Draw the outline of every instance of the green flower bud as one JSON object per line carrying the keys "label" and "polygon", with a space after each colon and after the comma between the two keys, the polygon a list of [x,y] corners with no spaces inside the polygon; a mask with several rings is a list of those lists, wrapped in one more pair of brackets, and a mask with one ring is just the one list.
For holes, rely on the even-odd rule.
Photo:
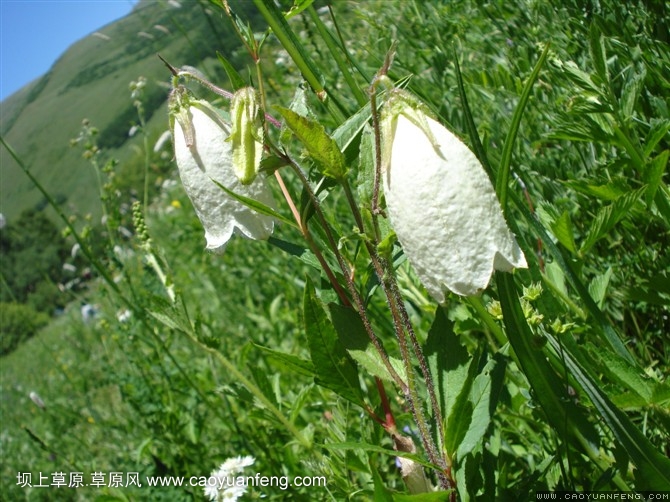
{"label": "green flower bud", "polygon": [[263,123],[256,92],[253,88],[244,88],[237,91],[232,98],[231,111],[232,129],[230,138],[232,142],[233,162],[233,169],[240,182],[247,185],[253,182],[258,172],[263,151]]}

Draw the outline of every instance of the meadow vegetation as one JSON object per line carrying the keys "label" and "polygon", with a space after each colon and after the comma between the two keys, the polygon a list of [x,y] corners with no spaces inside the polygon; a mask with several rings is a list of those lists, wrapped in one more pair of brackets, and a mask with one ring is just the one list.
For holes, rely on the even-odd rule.
{"label": "meadow vegetation", "polygon": [[[468,144],[487,170],[530,267],[511,274],[498,273],[483,294],[464,298],[450,293],[444,305],[435,305],[393,239],[386,243],[404,305],[437,386],[442,423],[437,426],[429,389],[421,382],[416,395],[427,414],[431,436],[452,462],[446,477],[427,456],[410,404],[373,350],[356,311],[345,304],[338,288],[349,284],[338,268],[338,252],[347,258],[372,327],[394,364],[404,358],[378,277],[341,180],[325,171],[309,139],[296,139],[294,126],[269,131],[267,139],[305,166],[307,184],[275,155],[263,167],[281,172],[321,257],[299,231],[276,183],[273,188],[282,220],[267,243],[234,237],[222,255],[205,252],[202,227],[180,183],[169,143],[153,148],[169,121],[159,95],[169,89],[141,85],[141,68],[128,80],[119,115],[105,124],[85,123],[74,148],[96,176],[86,195],[102,201],[103,225],[62,212],[63,244],[46,223],[43,232],[20,234],[15,219],[3,231],[2,435],[1,496],[8,500],[203,500],[203,488],[26,488],[17,486],[17,473],[92,472],[137,472],[143,476],[207,476],[229,457],[253,455],[255,471],[277,476],[326,476],[327,487],[251,488],[244,498],[278,500],[531,500],[538,490],[670,490],[669,279],[670,209],[667,169],[670,146],[668,7],[661,2],[390,1],[282,3],[286,17],[265,0],[236,4],[230,17],[220,2],[198,2],[209,28],[229,41],[238,29],[240,40],[221,49],[182,33],[185,50],[159,51],[176,69],[207,63],[206,79],[231,91],[250,83],[263,92],[267,113],[290,122],[297,115],[322,126],[342,151],[349,182],[362,209],[369,201],[373,156],[369,86],[396,42],[389,78],[422,100],[441,122]],[[64,283],[59,263],[90,267],[93,279],[58,296],[21,291],[17,277],[28,272],[21,253],[9,254],[21,239],[30,239],[46,284]],[[433,486],[455,485],[455,490],[415,495],[398,470],[388,415],[402,435],[412,439],[418,451],[400,456],[422,467]],[[201,84],[197,77],[179,81],[227,112],[230,103]],[[19,303],[43,312],[62,305],[64,313],[48,322],[36,316],[20,322]],[[135,124],[139,129],[131,154],[115,155],[123,129]],[[5,343],[5,325],[24,326],[37,334]],[[57,207],[57,195],[38,174],[32,181],[44,188],[43,198]],[[82,319],[81,303],[95,304],[96,317]],[[321,221],[307,187],[314,188],[325,217]],[[420,376],[420,362],[413,357],[406,368]],[[163,12],[178,23],[186,9]],[[13,146],[3,130],[3,157]],[[336,286],[318,258],[335,271]],[[97,78],[92,65],[79,79]],[[257,41],[263,40],[257,63],[253,58]],[[337,252],[329,244],[329,230],[335,237]],[[68,250],[78,244],[76,263]]]}

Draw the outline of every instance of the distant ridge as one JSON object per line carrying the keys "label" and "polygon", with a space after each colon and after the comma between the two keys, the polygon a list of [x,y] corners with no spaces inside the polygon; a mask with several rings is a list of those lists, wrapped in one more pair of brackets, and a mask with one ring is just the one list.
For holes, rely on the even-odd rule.
{"label": "distant ridge", "polygon": [[[70,140],[80,133],[83,118],[100,130],[99,144],[107,149],[107,155],[123,160],[133,155],[132,145],[138,141],[128,137],[128,132],[137,115],[130,96],[129,83],[142,76],[147,79],[144,103],[150,129],[166,129],[167,123],[164,106],[169,89],[170,74],[155,54],[159,53],[176,65],[189,64],[211,72],[220,69],[215,61],[204,61],[218,51],[230,55],[239,44],[224,13],[205,0],[185,3],[141,0],[127,16],[103,27],[69,47],[47,73],[5,99],[1,105],[0,132],[32,172],[51,193],[65,204],[68,212],[98,216],[100,212],[96,176],[89,162],[81,158],[81,150],[70,147]],[[42,207],[45,202],[3,147],[0,151],[0,212],[11,221],[25,209]],[[240,2],[238,8],[244,10],[245,2]]]}

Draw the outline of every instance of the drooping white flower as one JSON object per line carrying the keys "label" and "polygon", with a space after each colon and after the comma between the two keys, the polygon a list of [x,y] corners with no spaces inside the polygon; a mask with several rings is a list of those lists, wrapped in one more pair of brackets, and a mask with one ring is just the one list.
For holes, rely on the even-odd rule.
{"label": "drooping white flower", "polygon": [[445,288],[459,295],[474,295],[486,288],[494,270],[509,271],[516,267],[523,268],[527,267],[524,255],[507,225],[491,182],[476,156],[455,135],[425,113],[410,96],[398,92],[398,100],[385,106],[383,120],[383,185],[389,219],[408,259],[428,292],[439,304],[445,301]]}
{"label": "drooping white flower", "polygon": [[274,223],[272,218],[255,212],[222,190],[214,180],[234,193],[260,202],[271,208],[274,204],[270,190],[262,176],[257,176],[250,184],[243,184],[233,171],[233,144],[228,140],[232,128],[208,102],[188,98],[181,89],[175,89],[171,97],[171,120],[176,159],[183,185],[205,230],[207,249],[222,252],[232,235],[236,231],[251,239],[264,240],[271,235]]}
{"label": "drooping white flower", "polygon": [[242,473],[245,467],[251,466],[255,461],[254,457],[249,456],[239,457],[228,458],[217,470],[213,471],[208,479],[205,489],[205,496],[211,500],[220,502],[227,501],[234,502],[245,493],[247,488],[245,478],[237,475]]}

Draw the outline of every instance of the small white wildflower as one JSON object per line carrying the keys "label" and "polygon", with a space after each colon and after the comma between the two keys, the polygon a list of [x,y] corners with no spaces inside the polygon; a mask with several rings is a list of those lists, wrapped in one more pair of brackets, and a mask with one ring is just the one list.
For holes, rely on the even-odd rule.
{"label": "small white wildflower", "polygon": [[157,24],[153,26],[153,28],[164,33],[165,34],[170,35],[171,33],[169,29],[163,25]]}
{"label": "small white wildflower", "polygon": [[268,238],[273,230],[274,222],[272,218],[255,212],[223,191],[214,181],[235,193],[258,201],[267,206],[274,206],[271,193],[263,176],[257,176],[250,184],[243,184],[233,171],[233,144],[227,140],[231,133],[231,127],[208,102],[188,98],[181,89],[176,89],[171,96],[171,119],[176,160],[178,165],[181,179],[187,193],[205,230],[207,249],[222,252],[235,230],[252,239],[263,240]]}
{"label": "small white wildflower", "polygon": [[84,304],[81,308],[81,313],[83,321],[87,323],[93,320],[97,315],[97,310],[96,306],[89,304]]}
{"label": "small white wildflower", "polygon": [[217,470],[213,471],[205,488],[205,496],[211,500],[219,502],[228,501],[234,502],[246,492],[247,487],[243,477],[237,477],[245,468],[251,466],[255,461],[254,457],[249,456],[239,457],[228,458]]}
{"label": "small white wildflower", "polygon": [[445,288],[459,295],[474,295],[485,289],[494,270],[511,271],[514,267],[527,268],[525,258],[506,222],[490,180],[475,155],[453,134],[423,111],[421,106],[409,94],[395,90],[395,98],[385,106],[383,119],[384,159],[383,184],[389,218],[406,255],[426,289],[439,304],[445,301]]}
{"label": "small white wildflower", "polygon": [[33,391],[34,392],[30,392],[29,396],[35,405],[42,409],[44,409],[46,406],[42,399],[41,398],[37,393]]}
{"label": "small white wildflower", "polygon": [[111,40],[111,38],[107,35],[104,34],[100,32],[95,32],[91,34],[93,36],[101,39],[107,41]]}
{"label": "small white wildflower", "polygon": [[77,271],[77,267],[75,265],[68,263],[64,263],[62,269],[63,267],[63,270],[70,273],[74,273]]}
{"label": "small white wildflower", "polygon": [[128,322],[132,316],[132,312],[128,309],[127,308],[119,311],[116,315],[118,321],[122,323]]}

